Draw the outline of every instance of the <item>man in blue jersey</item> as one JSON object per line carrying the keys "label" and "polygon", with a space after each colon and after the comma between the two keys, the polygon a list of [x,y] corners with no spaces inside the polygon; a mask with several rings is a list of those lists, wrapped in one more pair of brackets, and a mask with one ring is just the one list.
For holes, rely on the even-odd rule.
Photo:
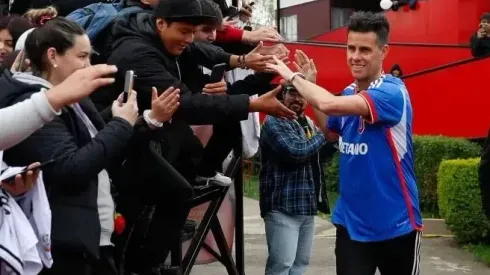
{"label": "man in blue jersey", "polygon": [[327,137],[331,138],[335,132],[339,137],[340,165],[340,195],[331,220],[337,226],[336,250],[337,275],[373,275],[378,267],[382,275],[411,275],[420,273],[420,242],[422,227],[422,219],[420,215],[418,193],[414,172],[412,138],[412,109],[408,91],[401,79],[382,73],[382,63],[388,53],[389,24],[384,15],[367,12],[355,12],[348,22],[347,62],[355,81],[344,90],[341,96],[336,96],[322,88],[304,79],[304,74],[316,70],[313,62],[303,53],[298,50],[295,54],[302,57],[297,67],[303,69],[298,72],[293,72],[283,63],[267,65],[292,84],[302,96],[311,103]]}

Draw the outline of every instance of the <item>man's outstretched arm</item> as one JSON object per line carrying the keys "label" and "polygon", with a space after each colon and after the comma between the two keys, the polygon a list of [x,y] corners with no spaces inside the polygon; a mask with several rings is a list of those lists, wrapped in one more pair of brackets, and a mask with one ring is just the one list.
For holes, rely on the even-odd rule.
{"label": "man's outstretched arm", "polygon": [[[281,75],[284,79],[286,81],[290,82],[303,97],[316,109],[327,115],[357,115],[365,117],[369,117],[370,113],[369,106],[367,100],[368,98],[358,95],[338,97],[321,87],[315,84],[316,80],[316,68],[313,61],[306,56],[302,51],[296,51],[294,64],[298,70],[306,76],[306,79],[294,72],[283,62],[276,57],[274,57],[275,64],[267,63],[267,68]],[[323,118],[323,116],[321,120],[327,120]]]}
{"label": "man's outstretched arm", "polygon": [[370,115],[369,107],[367,101],[361,95],[341,96],[336,96],[325,89],[298,76],[293,78],[291,83],[304,98],[317,109],[327,115],[357,115],[365,117],[369,117]]}

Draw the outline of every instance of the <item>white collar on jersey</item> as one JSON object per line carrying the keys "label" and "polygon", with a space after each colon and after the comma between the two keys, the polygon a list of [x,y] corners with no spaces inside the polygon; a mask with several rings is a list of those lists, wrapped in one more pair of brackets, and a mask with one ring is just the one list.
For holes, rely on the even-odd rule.
{"label": "white collar on jersey", "polygon": [[[380,77],[372,81],[368,87],[368,89],[370,89],[374,87],[378,86],[382,79],[386,77],[386,75],[382,69]],[[357,89],[357,81],[351,84],[351,85],[356,92],[356,93],[361,91]]]}

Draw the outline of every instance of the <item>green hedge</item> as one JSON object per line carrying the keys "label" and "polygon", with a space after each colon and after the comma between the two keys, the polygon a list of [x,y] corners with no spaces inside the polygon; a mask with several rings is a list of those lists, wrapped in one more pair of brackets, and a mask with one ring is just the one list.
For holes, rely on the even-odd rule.
{"label": "green hedge", "polygon": [[463,243],[474,243],[482,241],[489,232],[490,228],[490,224],[482,211],[481,194],[478,179],[478,172],[479,158],[467,159],[445,160],[441,162],[438,174],[438,199],[440,208],[440,212],[446,223],[455,236],[457,240]]}
{"label": "green hedge", "polygon": [[[442,159],[470,158],[479,156],[481,148],[480,146],[465,139],[457,138],[451,138],[440,136],[414,136],[415,171],[419,187],[420,201],[421,208],[424,213],[434,215],[439,215],[437,203],[437,172]],[[329,191],[338,192],[338,170],[338,154],[327,164],[327,173],[326,178]]]}

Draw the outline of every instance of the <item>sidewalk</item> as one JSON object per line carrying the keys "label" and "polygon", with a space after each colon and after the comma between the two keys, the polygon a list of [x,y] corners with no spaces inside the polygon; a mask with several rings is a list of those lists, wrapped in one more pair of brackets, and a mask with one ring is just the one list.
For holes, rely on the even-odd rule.
{"label": "sidewalk", "polygon": [[[421,275],[486,275],[490,274],[490,268],[474,261],[471,254],[464,251],[456,247],[452,239],[446,238],[425,238],[422,243]],[[244,202],[245,246],[245,260],[246,274],[253,275],[264,274],[264,269],[267,256],[267,248],[265,238],[264,224],[260,216],[259,207],[257,201],[245,198]],[[334,253],[335,237],[335,231],[333,225],[329,222],[320,218],[316,218],[316,231],[315,242],[312,255],[311,263],[306,275],[315,275],[320,274],[331,275],[335,275],[335,257]],[[212,275],[227,274],[225,269],[219,262],[207,265],[195,266],[191,274],[200,275]]]}

